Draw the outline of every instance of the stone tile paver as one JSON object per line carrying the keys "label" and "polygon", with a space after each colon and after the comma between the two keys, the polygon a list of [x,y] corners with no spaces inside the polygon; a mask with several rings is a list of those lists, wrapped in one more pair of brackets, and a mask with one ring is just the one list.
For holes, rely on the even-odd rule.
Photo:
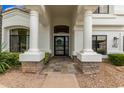
{"label": "stone tile paver", "polygon": [[70,58],[66,57],[53,57],[50,61],[48,66],[44,69],[45,70],[41,72],[47,74],[47,76],[44,82],[43,87],[50,88],[77,88],[79,87],[78,82],[76,78],[75,73],[77,72],[73,64],[73,62]]}
{"label": "stone tile paver", "polygon": [[42,71],[43,73],[50,72],[54,72],[67,73],[72,73],[70,74],[74,73],[77,73],[77,69],[76,71],[73,61],[68,57],[53,57],[50,61],[47,67]]}
{"label": "stone tile paver", "polygon": [[44,82],[43,86],[41,87],[46,88],[79,88],[79,86],[76,78],[74,74],[66,74],[54,72],[50,73],[48,73],[48,74],[45,81]]}

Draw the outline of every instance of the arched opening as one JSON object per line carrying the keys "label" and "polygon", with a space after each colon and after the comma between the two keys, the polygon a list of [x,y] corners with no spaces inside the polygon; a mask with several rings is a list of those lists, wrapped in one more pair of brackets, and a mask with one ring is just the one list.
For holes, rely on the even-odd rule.
{"label": "arched opening", "polygon": [[29,30],[28,29],[20,28],[13,28],[15,29],[11,29],[10,32],[10,52],[23,52],[27,50],[28,50],[29,46]]}

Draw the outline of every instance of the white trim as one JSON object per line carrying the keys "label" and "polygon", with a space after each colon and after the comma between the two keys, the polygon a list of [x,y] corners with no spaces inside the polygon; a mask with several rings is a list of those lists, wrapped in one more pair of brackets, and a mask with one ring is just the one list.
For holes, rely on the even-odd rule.
{"label": "white trim", "polygon": [[39,61],[43,60],[44,56],[45,58],[45,53],[43,52],[28,52],[30,51],[23,53],[19,55],[19,61],[24,62],[41,62]]}
{"label": "white trim", "polygon": [[70,36],[70,34],[58,33],[60,34],[53,34],[53,36]]}
{"label": "white trim", "polygon": [[93,19],[114,19],[118,16],[112,14],[93,14]]}

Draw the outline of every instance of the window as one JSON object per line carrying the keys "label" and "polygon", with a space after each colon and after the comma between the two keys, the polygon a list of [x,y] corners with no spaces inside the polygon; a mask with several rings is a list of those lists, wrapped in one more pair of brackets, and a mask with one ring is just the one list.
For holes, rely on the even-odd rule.
{"label": "window", "polygon": [[105,55],[106,55],[107,49],[107,36],[105,35],[93,35],[92,38],[93,42],[92,40],[92,46],[93,50],[97,52],[98,53]]}
{"label": "window", "polygon": [[29,33],[27,32],[30,32],[26,29],[14,29],[10,30],[10,51],[13,52],[23,52],[29,48]]}
{"label": "window", "polygon": [[109,5],[102,5],[98,6],[98,7],[94,13],[95,14],[109,14]]}
{"label": "window", "polygon": [[69,33],[69,26],[63,25],[58,25],[54,27],[54,33]]}

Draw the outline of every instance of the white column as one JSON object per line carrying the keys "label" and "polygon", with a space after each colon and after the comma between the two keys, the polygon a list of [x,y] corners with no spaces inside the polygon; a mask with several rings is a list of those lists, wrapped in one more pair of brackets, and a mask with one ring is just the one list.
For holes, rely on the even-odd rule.
{"label": "white column", "polygon": [[92,47],[92,11],[88,10],[86,10],[84,14],[84,25],[83,38],[83,52],[93,52]]}
{"label": "white column", "polygon": [[83,51],[82,51],[78,53],[77,52],[77,57],[80,61],[85,62],[101,62],[102,60],[102,56],[99,54],[98,54],[92,50],[92,11],[90,10],[85,10],[84,13],[84,24],[83,39]]}
{"label": "white column", "polygon": [[38,42],[39,44],[39,13],[37,11],[33,10],[31,10],[30,13],[30,40],[29,44],[30,42],[29,49],[29,50],[22,54],[20,54],[19,59],[19,61],[24,62],[39,62],[44,58],[44,54],[46,54],[42,51],[40,51],[39,46]]}
{"label": "white column", "polygon": [[30,40],[29,51],[32,52],[38,52],[39,51],[38,42],[39,34],[38,36],[39,32],[39,13],[37,11],[31,10],[30,13]]}

